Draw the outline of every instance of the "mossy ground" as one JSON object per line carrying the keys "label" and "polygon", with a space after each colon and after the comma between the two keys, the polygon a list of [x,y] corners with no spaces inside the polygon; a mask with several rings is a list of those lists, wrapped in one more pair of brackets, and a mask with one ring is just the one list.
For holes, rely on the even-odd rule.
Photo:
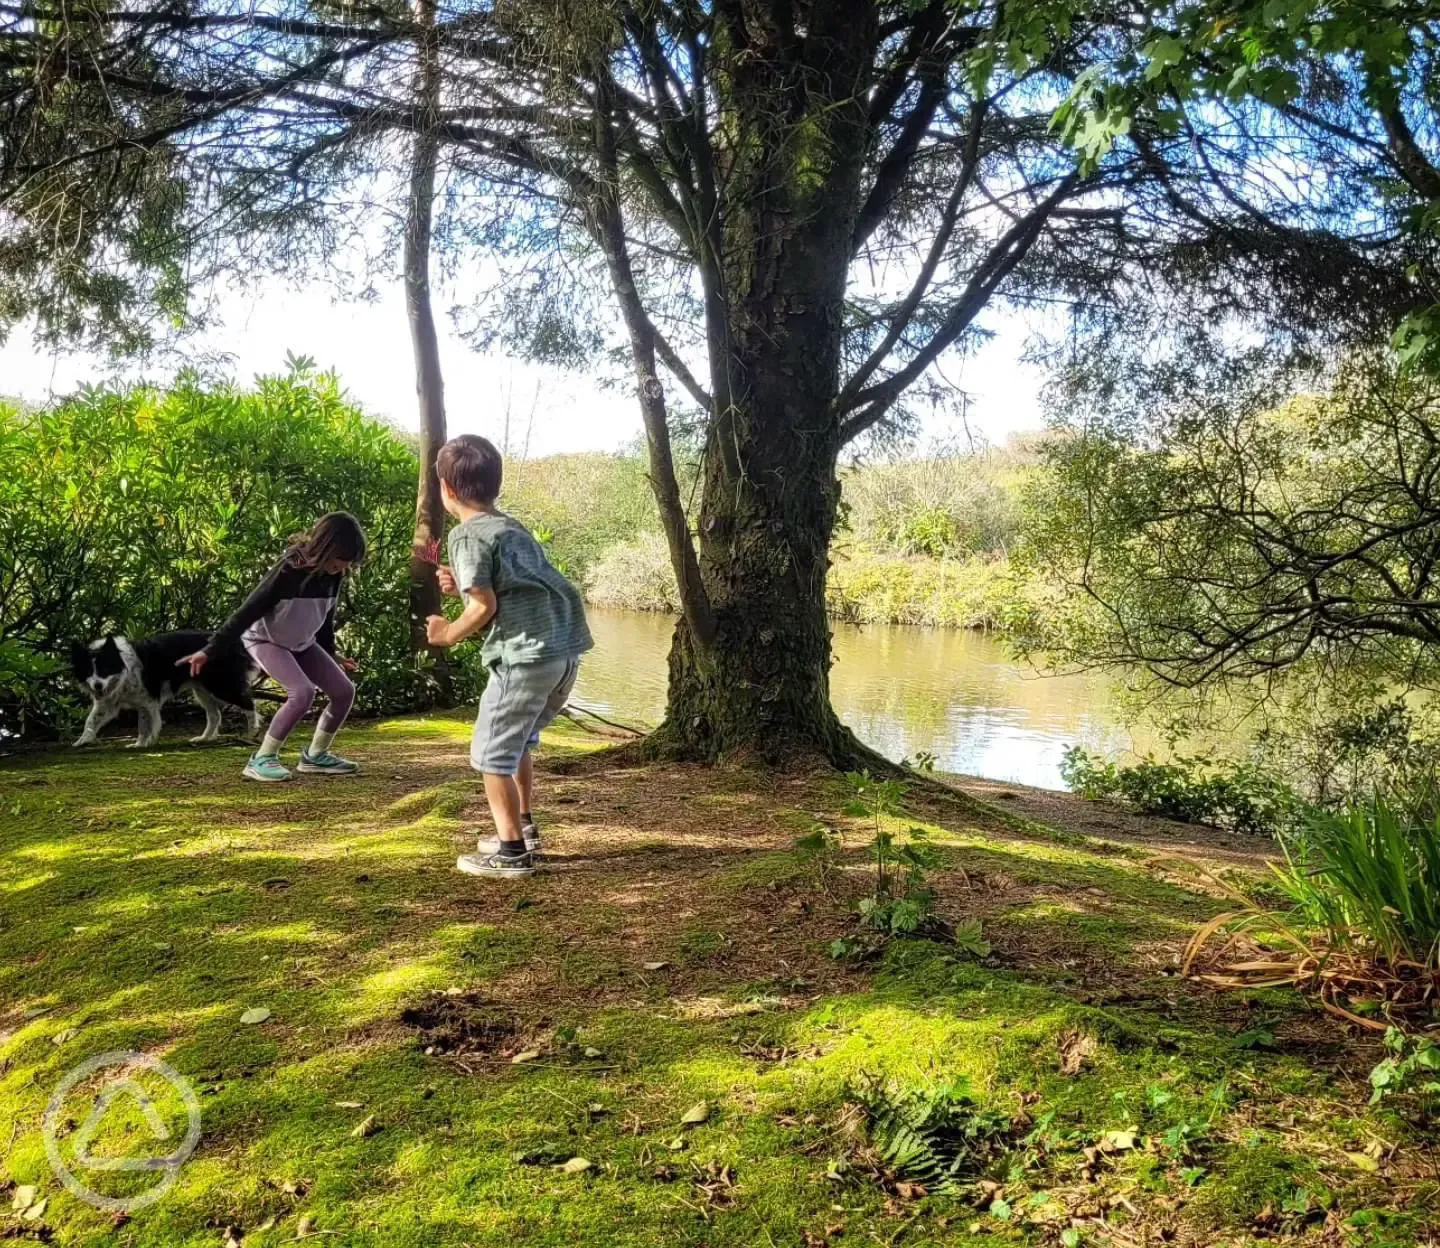
{"label": "mossy ground", "polygon": [[[539,803],[554,869],[509,888],[458,875],[451,865],[481,814],[465,761],[468,721],[440,717],[387,721],[346,732],[345,751],[365,763],[362,777],[262,788],[239,780],[240,747],[25,753],[0,762],[0,1186],[34,1185],[28,1219],[0,1204],[0,1234],[74,1244],[271,1246],[314,1233],[337,1245],[580,1245],[1059,1244],[1431,1243],[1440,1191],[1424,1139],[1401,1120],[1367,1111],[1364,1077],[1376,1048],[1286,994],[1217,997],[1174,976],[1178,950],[1221,903],[1165,864],[1174,844],[1114,843],[1012,820],[987,823],[966,805],[918,797],[901,826],[925,826],[947,859],[935,882],[945,918],[980,917],[994,953],[982,961],[930,942],[897,942],[880,961],[855,967],[827,956],[866,880],[863,824],[839,815],[846,796],[834,778],[622,764],[569,726],[546,736]],[[51,1176],[40,1125],[53,1088],[85,1057],[131,1049],[160,1057],[195,1085],[202,1111],[202,1141],[169,1195],[125,1221],[81,1203]],[[911,1087],[958,1075],[1015,1124],[1011,1144],[961,1196],[926,1195],[887,1176],[868,1148],[852,1091],[873,1075]],[[845,847],[824,872],[791,845],[818,818],[845,832]],[[106,1116],[92,1154],[118,1153],[149,1128],[132,1109]],[[93,1173],[96,1189],[121,1194],[153,1176]],[[1134,1129],[1136,1147],[1104,1151],[1106,1133]],[[553,1168],[573,1156],[593,1163],[580,1175]],[[82,1126],[62,1118],[62,1153]],[[680,1121],[704,1101],[704,1123]]]}

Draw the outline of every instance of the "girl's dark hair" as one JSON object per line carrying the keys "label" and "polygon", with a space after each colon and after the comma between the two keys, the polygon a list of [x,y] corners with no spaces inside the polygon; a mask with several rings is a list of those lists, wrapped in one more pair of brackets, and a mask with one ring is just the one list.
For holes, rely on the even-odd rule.
{"label": "girl's dark hair", "polygon": [[289,556],[292,562],[301,568],[312,569],[319,568],[333,558],[338,558],[355,565],[363,560],[367,549],[367,540],[363,527],[353,515],[345,512],[333,512],[323,516],[307,531],[295,535],[290,539]]}

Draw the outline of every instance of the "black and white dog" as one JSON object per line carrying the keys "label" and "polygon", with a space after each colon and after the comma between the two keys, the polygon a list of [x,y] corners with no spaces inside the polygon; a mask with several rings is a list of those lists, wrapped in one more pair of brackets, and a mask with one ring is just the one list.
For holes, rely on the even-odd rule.
{"label": "black and white dog", "polygon": [[86,687],[94,703],[75,747],[93,744],[100,730],[126,708],[138,712],[138,736],[131,748],[146,748],[154,744],[160,733],[162,705],[185,690],[191,690],[206,714],[205,731],[192,742],[201,744],[219,736],[222,705],[241,709],[248,717],[247,738],[259,739],[260,720],[250,689],[258,670],[241,648],[213,657],[196,679],[176,661],[204,648],[212,638],[201,631],[178,631],[134,642],[122,636],[110,636],[71,649],[75,679]]}

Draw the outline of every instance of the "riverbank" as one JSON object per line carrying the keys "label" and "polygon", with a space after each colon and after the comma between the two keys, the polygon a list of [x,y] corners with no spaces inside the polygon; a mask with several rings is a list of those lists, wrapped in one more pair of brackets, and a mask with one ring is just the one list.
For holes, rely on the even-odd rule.
{"label": "riverbank", "polygon": [[[841,543],[834,549],[827,581],[827,608],[832,619],[850,624],[892,624],[929,628],[948,628],[1005,633],[1043,609],[1044,595],[1016,574],[1004,556],[976,555],[952,559],[887,554],[868,547]],[[586,601],[607,609],[677,613],[679,606],[673,573],[663,537],[649,534],[609,547],[584,576]]]}
{"label": "riverbank", "polygon": [[[1329,1243],[1354,1219],[1353,1244],[1421,1245],[1437,1227],[1426,1143],[1367,1105],[1364,1078],[1378,1047],[1284,993],[1216,994],[1174,976],[1188,936],[1225,905],[1174,859],[1260,874],[1260,847],[1118,815],[1053,796],[994,788],[985,806],[913,796],[892,830],[923,827],[938,850],[937,911],[954,925],[977,919],[991,951],[901,940],[875,963],[829,957],[869,879],[866,822],[843,814],[847,795],[834,777],[633,765],[568,725],[545,735],[539,805],[554,868],[505,892],[450,869],[481,813],[464,756],[469,723],[460,716],[381,721],[346,735],[366,771],[348,783],[244,786],[239,746],[28,755],[0,764],[0,1130],[8,1142],[0,1182],[27,1192],[29,1216],[0,1211],[0,1230],[77,1244],[270,1246],[317,1234],[337,1245],[798,1246]],[[118,1224],[65,1192],[51,1175],[38,1125],[52,1087],[84,1057],[118,1048],[158,1055],[196,1085],[204,1123],[199,1147],[165,1199]],[[985,1141],[955,1194],[933,1193],[880,1153],[863,1101],[944,1087]],[[794,844],[820,820],[841,836],[833,862],[821,865]],[[1058,829],[1017,816],[1044,802],[1085,824]]]}

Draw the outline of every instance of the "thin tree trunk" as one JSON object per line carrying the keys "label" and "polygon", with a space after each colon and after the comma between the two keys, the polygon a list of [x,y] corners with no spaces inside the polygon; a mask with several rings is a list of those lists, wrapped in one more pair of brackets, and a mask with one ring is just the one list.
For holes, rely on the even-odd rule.
{"label": "thin tree trunk", "polygon": [[[431,558],[444,529],[445,518],[435,466],[436,455],[446,439],[443,381],[431,296],[429,266],[439,137],[430,126],[422,126],[416,130],[412,152],[404,247],[404,281],[416,376],[420,433],[420,463],[411,566],[411,641],[414,652],[430,654],[434,662],[442,701],[451,697],[445,652],[427,645],[425,618],[441,611],[442,597]],[[439,107],[440,70],[435,33],[435,0],[416,0],[416,18],[419,26],[417,96],[426,117],[434,119]]]}

